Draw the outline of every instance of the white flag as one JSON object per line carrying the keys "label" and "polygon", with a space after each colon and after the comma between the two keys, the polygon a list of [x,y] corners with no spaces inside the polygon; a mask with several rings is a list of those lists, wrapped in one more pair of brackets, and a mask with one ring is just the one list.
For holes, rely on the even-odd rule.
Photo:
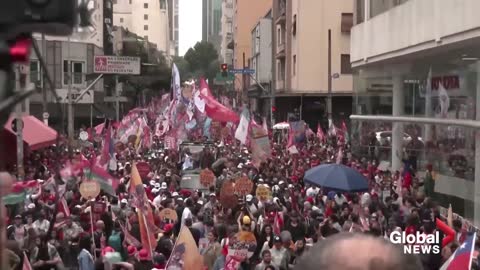
{"label": "white flag", "polygon": [[235,133],[235,138],[239,140],[242,144],[245,144],[247,139],[248,134],[249,120],[249,113],[247,109],[243,109],[245,110],[242,112],[239,124]]}

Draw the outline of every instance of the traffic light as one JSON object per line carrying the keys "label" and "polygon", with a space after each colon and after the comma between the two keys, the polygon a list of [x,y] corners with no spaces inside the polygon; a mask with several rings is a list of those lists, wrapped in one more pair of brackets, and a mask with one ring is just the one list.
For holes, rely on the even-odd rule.
{"label": "traffic light", "polygon": [[221,64],[221,68],[222,76],[224,77],[228,77],[228,65],[226,63],[222,63],[224,64]]}

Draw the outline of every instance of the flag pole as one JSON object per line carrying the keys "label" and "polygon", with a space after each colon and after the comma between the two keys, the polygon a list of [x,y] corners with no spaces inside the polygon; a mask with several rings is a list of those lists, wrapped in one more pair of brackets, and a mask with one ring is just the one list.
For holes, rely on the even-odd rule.
{"label": "flag pole", "polygon": [[[145,214],[144,214],[142,210],[142,213],[143,219],[147,234],[148,238],[149,250],[149,254],[153,255],[153,254],[152,250],[153,252],[152,245],[150,235],[149,227],[147,222]],[[151,256],[151,259],[153,263],[153,256]]]}

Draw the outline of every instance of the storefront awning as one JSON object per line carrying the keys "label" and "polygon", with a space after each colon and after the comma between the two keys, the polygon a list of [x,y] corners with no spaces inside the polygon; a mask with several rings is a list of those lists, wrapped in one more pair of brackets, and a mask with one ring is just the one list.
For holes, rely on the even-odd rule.
{"label": "storefront awning", "polygon": [[[57,132],[53,129],[46,125],[41,121],[33,116],[22,116],[23,124],[23,140],[28,146],[30,150],[37,150],[55,144],[57,136]],[[16,132],[12,130],[12,123],[15,118],[11,116],[6,123],[4,127],[5,130],[14,135],[16,135]]]}

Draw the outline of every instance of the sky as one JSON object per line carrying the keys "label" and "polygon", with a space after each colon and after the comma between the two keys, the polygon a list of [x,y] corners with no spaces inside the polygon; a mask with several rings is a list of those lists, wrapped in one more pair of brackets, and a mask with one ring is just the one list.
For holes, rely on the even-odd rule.
{"label": "sky", "polygon": [[186,51],[191,47],[193,47],[196,43],[202,39],[202,0],[179,0],[179,55],[183,56]]}

